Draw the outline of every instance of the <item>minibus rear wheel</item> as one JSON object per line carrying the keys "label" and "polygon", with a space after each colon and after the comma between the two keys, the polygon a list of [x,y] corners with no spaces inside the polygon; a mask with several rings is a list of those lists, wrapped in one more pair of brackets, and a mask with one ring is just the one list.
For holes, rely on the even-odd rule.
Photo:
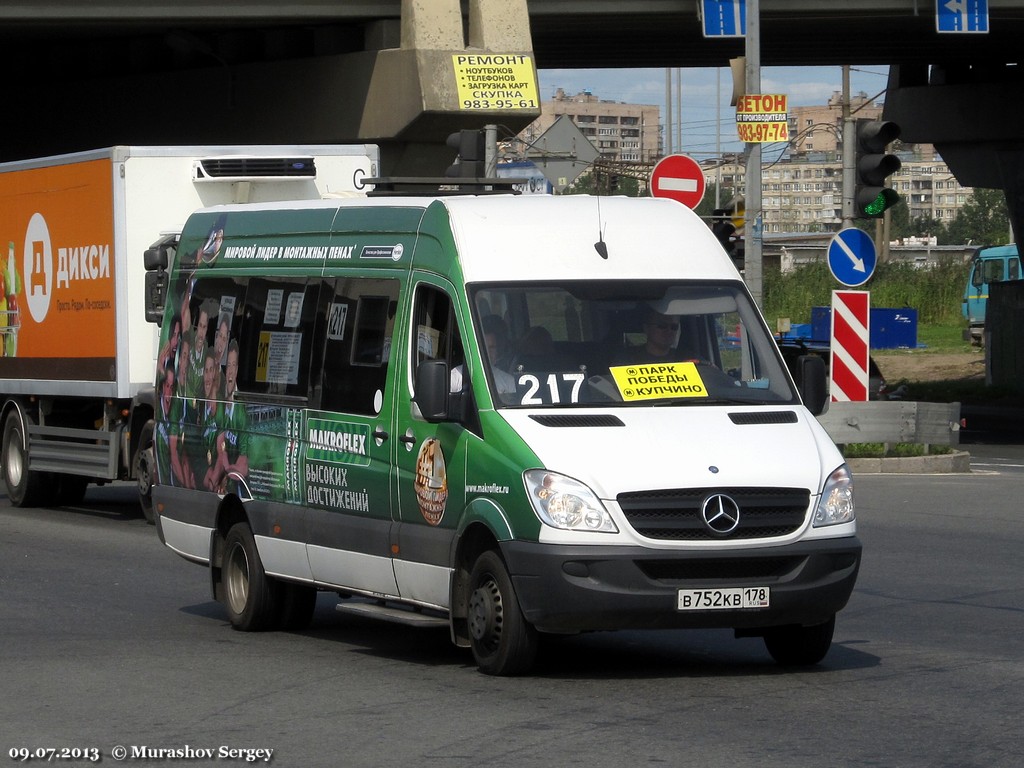
{"label": "minibus rear wheel", "polygon": [[835,619],[834,614],[830,620],[822,624],[810,626],[786,626],[769,629],[764,636],[764,642],[769,653],[778,664],[785,666],[809,666],[819,663],[829,651],[834,633]]}
{"label": "minibus rear wheel", "polygon": [[519,606],[510,577],[500,555],[492,550],[486,550],[475,561],[468,584],[468,625],[472,650],[479,669],[488,675],[514,675],[528,671],[537,656],[538,634],[535,628],[526,621]]}
{"label": "minibus rear wheel", "polygon": [[223,601],[230,621],[235,630],[256,631],[275,628],[281,617],[281,583],[268,577],[265,572],[251,531],[247,523],[238,523],[231,527],[225,539],[223,561],[221,572]]}

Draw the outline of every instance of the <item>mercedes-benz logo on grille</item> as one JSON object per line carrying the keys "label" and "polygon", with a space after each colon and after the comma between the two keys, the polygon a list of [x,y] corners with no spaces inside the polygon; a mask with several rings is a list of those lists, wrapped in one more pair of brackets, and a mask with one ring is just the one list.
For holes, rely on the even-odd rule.
{"label": "mercedes-benz logo on grille", "polygon": [[737,502],[729,496],[724,494],[715,494],[704,500],[701,510],[702,518],[706,526],[714,533],[720,535],[728,534],[735,530],[739,523],[740,512]]}

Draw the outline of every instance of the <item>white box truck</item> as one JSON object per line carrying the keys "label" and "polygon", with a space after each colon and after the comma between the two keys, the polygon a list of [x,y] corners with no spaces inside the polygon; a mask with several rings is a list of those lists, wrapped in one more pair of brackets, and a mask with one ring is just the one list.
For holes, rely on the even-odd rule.
{"label": "white box truck", "polygon": [[0,362],[2,473],[7,495],[14,506],[78,503],[88,484],[137,478],[147,518],[150,475],[146,458],[144,427],[153,415],[153,372],[158,353],[158,328],[146,321],[144,295],[147,282],[142,255],[151,246],[173,250],[180,228],[194,209],[225,203],[255,203],[362,193],[363,180],[377,174],[378,152],[375,146],[295,146],[114,147],[79,153],[0,164]]}

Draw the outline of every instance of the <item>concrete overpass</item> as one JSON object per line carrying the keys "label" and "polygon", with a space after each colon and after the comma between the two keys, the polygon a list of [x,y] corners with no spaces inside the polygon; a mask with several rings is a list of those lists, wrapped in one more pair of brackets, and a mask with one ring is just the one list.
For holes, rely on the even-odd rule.
{"label": "concrete overpass", "polygon": [[[704,39],[695,0],[305,0],[295,3],[267,0],[180,0],[174,4],[142,0],[9,0],[0,7],[0,101],[3,123],[0,135],[0,161],[116,144],[376,142],[382,145],[383,174],[436,175],[452,160],[442,141],[451,130],[497,122],[514,132],[534,118],[536,108],[463,110],[451,62],[454,53],[521,54],[537,67],[724,66],[743,51],[742,39]],[[934,142],[963,184],[1005,189],[1016,231],[1024,224],[1024,142],[1018,128],[1024,85],[1018,53],[1024,34],[1024,0],[989,0],[989,34],[937,34],[933,0],[760,0],[762,65],[883,64],[892,67],[885,115],[901,124],[905,140]]]}

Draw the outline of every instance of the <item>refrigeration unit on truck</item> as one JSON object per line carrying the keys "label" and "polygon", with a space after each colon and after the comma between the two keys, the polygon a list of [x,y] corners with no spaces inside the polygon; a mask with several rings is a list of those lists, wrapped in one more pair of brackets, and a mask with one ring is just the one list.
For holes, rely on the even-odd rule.
{"label": "refrigeration unit on truck", "polygon": [[0,433],[2,437],[2,475],[8,497],[14,506],[77,503],[90,482],[138,479],[145,514],[152,517],[148,502],[150,474],[144,426],[153,418],[153,370],[158,354],[158,328],[146,321],[144,289],[160,288],[160,280],[147,279],[142,254],[149,249],[172,255],[181,226],[194,209],[225,203],[258,203],[362,193],[363,179],[377,175],[377,147],[349,146],[115,147],[52,157],[0,164],[0,327]]}

